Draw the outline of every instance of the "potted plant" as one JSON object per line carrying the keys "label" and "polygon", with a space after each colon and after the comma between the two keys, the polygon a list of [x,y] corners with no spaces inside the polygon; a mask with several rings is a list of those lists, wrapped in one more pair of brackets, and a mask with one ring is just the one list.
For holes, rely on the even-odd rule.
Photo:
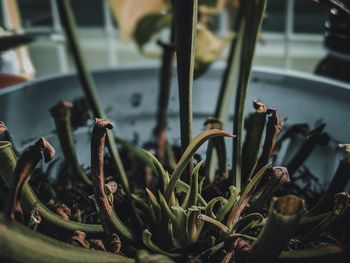
{"label": "potted plant", "polygon": [[[317,145],[325,141],[324,124],[311,131],[303,124],[293,125],[281,133],[282,123],[277,110],[257,101],[253,105],[255,110],[246,121],[247,132],[244,137],[244,111],[255,45],[265,7],[266,1],[246,1],[241,4],[237,41],[232,45],[214,118],[206,120],[207,130],[192,138],[192,87],[194,67],[194,44],[198,1],[174,1],[174,22],[178,75],[181,142],[181,147],[170,145],[164,138],[164,123],[156,126],[156,142],[146,145],[147,149],[155,152],[159,156],[159,160],[149,151],[143,150],[111,133],[114,124],[106,118],[105,108],[101,104],[94,82],[83,61],[68,1],[63,0],[59,2],[61,16],[78,69],[79,78],[89,107],[95,119],[89,130],[91,158],[91,168],[85,169],[77,162],[84,151],[75,150],[73,128],[86,121],[86,104],[80,101],[73,103],[63,101],[50,108],[50,112],[54,120],[59,141],[65,159],[64,166],[50,165],[47,170],[35,169],[42,158],[47,162],[54,158],[55,150],[45,138],[38,139],[22,152],[17,153],[5,123],[0,124],[0,154],[1,196],[3,216],[0,222],[0,258],[9,262],[130,262],[135,260],[139,262],[257,262],[327,262],[333,259],[344,263],[348,255],[347,247],[349,226],[346,222],[348,218],[349,195],[343,191],[347,181],[350,167],[349,153],[342,159],[329,187],[323,191],[320,200],[307,189],[301,189],[296,180],[314,178],[306,173],[298,179],[295,174]],[[235,100],[234,135],[221,129],[227,117],[225,100],[232,87],[235,73],[238,77]],[[301,138],[302,144],[288,162],[287,167],[272,166],[287,137],[294,141]],[[227,167],[226,144],[222,137],[233,138],[232,170]],[[197,159],[194,153],[208,140],[206,161]],[[34,231],[65,241],[81,248],[77,248],[45,236]],[[59,173],[53,183],[49,178],[51,173]],[[306,210],[302,196],[312,207]],[[32,230],[13,222],[18,221],[29,226]],[[350,147],[342,143],[346,153]],[[137,95],[133,104],[139,104]]]}

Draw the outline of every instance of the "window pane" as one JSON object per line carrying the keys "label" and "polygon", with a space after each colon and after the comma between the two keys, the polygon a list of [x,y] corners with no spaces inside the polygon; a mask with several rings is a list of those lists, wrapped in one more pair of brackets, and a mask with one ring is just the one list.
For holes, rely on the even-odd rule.
{"label": "window pane", "polygon": [[322,6],[317,4],[312,1],[299,0],[295,0],[294,15],[295,13],[294,24],[294,33],[304,33],[323,34],[325,21],[327,18],[327,13]]}
{"label": "window pane", "polygon": [[286,1],[284,0],[269,0],[271,1],[267,1],[267,5],[266,12],[267,17],[264,20],[263,25],[263,29],[264,31],[275,32],[283,32],[285,29],[285,25],[286,5]]}
{"label": "window pane", "polygon": [[103,4],[105,2],[101,0],[73,0],[75,1],[71,1],[71,2],[75,16],[76,21],[79,26],[96,26],[100,27],[104,26]]}
{"label": "window pane", "polygon": [[51,12],[50,1],[48,0],[17,0],[18,2],[19,7],[22,19],[23,26],[28,28],[29,27],[52,26],[52,16]]}

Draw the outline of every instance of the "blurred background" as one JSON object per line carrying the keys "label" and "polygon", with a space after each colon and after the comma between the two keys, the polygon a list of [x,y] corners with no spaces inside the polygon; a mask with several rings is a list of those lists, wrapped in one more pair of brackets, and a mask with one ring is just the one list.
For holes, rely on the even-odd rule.
{"label": "blurred background", "polygon": [[[268,0],[267,13],[263,26],[263,32],[256,50],[255,64],[281,69],[302,71],[308,73],[313,73],[318,64],[327,53],[323,43],[324,37],[324,27],[329,11],[316,4],[311,0]],[[146,56],[140,53],[136,45],[132,40],[126,43],[121,41],[119,29],[113,17],[107,1],[103,0],[74,0],[72,3],[75,16],[79,29],[84,53],[91,69],[99,69],[109,67],[153,67],[159,65],[159,60],[155,58],[161,51],[154,41],[147,46],[147,50],[155,56]],[[17,0],[22,29],[27,33],[42,35],[38,40],[28,46],[27,52],[32,64],[23,65],[29,73],[36,77],[70,72],[74,67],[65,44],[65,40],[57,11],[55,0]],[[1,0],[0,11],[0,28],[11,31],[11,25],[8,17],[11,12],[11,0]],[[217,35],[225,36],[227,32],[227,13],[223,12],[212,20]],[[16,65],[12,66],[3,62],[11,61],[11,52],[2,55],[2,72],[10,71],[16,71]],[[214,63],[213,67],[223,64],[228,48],[226,48],[219,59]]]}

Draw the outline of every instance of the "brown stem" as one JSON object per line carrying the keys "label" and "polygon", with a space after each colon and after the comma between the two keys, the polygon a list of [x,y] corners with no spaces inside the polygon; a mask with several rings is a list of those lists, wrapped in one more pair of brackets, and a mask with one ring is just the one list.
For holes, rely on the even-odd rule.
{"label": "brown stem", "polygon": [[305,141],[300,148],[287,165],[287,169],[288,169],[290,175],[292,176],[298,169],[306,160],[310,155],[320,139],[326,124],[322,124],[314,130],[310,132],[307,136]]}
{"label": "brown stem", "polygon": [[171,87],[172,74],[172,70],[174,59],[175,50],[174,39],[174,29],[172,31],[170,39],[170,43],[164,43],[158,40],[158,44],[162,47],[163,51],[162,64],[161,68],[160,83],[160,91],[158,99],[157,125],[154,132],[158,139],[158,157],[161,163],[164,164],[166,157],[166,138],[167,112],[168,106]]}
{"label": "brown stem", "polygon": [[91,149],[91,167],[93,186],[95,198],[100,211],[101,220],[103,224],[104,229],[111,235],[115,233],[129,241],[133,241],[134,237],[130,230],[126,227],[115,213],[113,208],[109,201],[108,197],[105,190],[104,162],[104,158],[107,129],[112,129],[113,127],[112,123],[108,120],[96,118],[95,126],[94,126],[92,134]]}
{"label": "brown stem", "polygon": [[58,136],[63,153],[68,164],[71,168],[74,174],[78,176],[82,182],[87,185],[91,185],[91,180],[87,176],[82,168],[79,163],[74,147],[73,135],[71,121],[71,113],[72,103],[67,101],[61,101],[52,108],[50,110],[52,116],[55,122],[56,128],[56,132]]}
{"label": "brown stem", "polygon": [[273,195],[280,187],[286,183],[290,182],[288,171],[285,167],[273,167],[271,174],[268,181],[267,181],[265,185],[260,188],[256,195],[256,200],[252,201],[251,205],[249,209],[249,212],[256,212],[261,211],[265,204],[270,201]]}
{"label": "brown stem", "polygon": [[334,203],[334,196],[338,193],[344,190],[349,181],[350,177],[350,152],[348,155],[340,161],[339,165],[327,190],[316,204],[308,213],[309,216],[316,215],[323,213],[330,210]]}
{"label": "brown stem", "polygon": [[269,162],[269,159],[272,154],[276,144],[278,135],[279,135],[282,128],[282,123],[279,116],[278,112],[274,109],[269,109],[267,110],[267,114],[271,114],[267,122],[265,140],[263,146],[263,151],[259,159],[255,169],[255,172],[259,171],[261,168]]}
{"label": "brown stem", "polygon": [[232,249],[229,251],[228,252],[221,261],[220,263],[229,263],[233,262],[235,254],[235,250],[233,249]]}
{"label": "brown stem", "polygon": [[13,180],[11,184],[7,203],[5,205],[4,210],[4,214],[7,219],[15,221],[16,219],[16,214],[18,207],[20,210],[20,204],[19,202],[24,184],[30,179],[30,176],[33,172],[39,161],[44,157],[45,162],[50,161],[55,155],[55,150],[46,139],[40,138],[35,144],[28,147],[21,155],[17,163],[13,176]]}

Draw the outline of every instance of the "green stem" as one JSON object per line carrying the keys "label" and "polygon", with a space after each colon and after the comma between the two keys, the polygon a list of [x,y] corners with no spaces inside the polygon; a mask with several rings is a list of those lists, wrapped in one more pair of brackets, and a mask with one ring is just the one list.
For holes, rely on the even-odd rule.
{"label": "green stem", "polygon": [[55,150],[50,144],[50,143],[43,138],[40,138],[38,141],[24,150],[19,159],[14,170],[10,184],[8,198],[5,204],[4,209],[4,214],[6,219],[16,221],[16,213],[18,208],[20,204],[20,198],[22,195],[24,185],[29,181],[30,177],[38,163],[44,156],[45,162],[49,162],[55,155]]}
{"label": "green stem", "polygon": [[105,252],[75,247],[66,243],[60,242],[28,229],[28,228],[18,224],[6,222],[0,216],[0,261],[3,262],[30,263],[98,263],[130,263],[135,260]]}
{"label": "green stem", "polygon": [[337,245],[328,245],[328,246],[316,248],[311,248],[299,250],[285,251],[281,252],[281,253],[275,261],[272,262],[276,263],[324,263],[335,262],[344,263],[348,262],[349,256],[349,247],[345,247]]}
{"label": "green stem", "polygon": [[[97,88],[92,76],[88,70],[85,62],[82,53],[79,41],[78,34],[74,19],[74,16],[70,6],[70,0],[58,0],[59,13],[61,18],[62,23],[65,29],[69,45],[72,51],[73,58],[75,62],[82,87],[91,108],[95,117],[102,118],[106,118],[106,115],[102,106],[98,93]],[[129,183],[115,143],[114,137],[112,132],[108,132],[107,137],[108,144],[108,148],[112,158],[113,163],[116,168],[118,172],[117,174],[118,178],[126,192],[129,193],[130,191]]]}
{"label": "green stem", "polygon": [[[192,91],[195,53],[194,51],[197,20],[197,10],[198,0],[175,0],[175,19],[176,41],[177,67],[178,75],[179,97],[180,122],[181,138],[181,144],[182,152],[184,152],[192,139]],[[191,179],[191,164],[186,171],[185,182],[189,183]]]}
{"label": "green stem", "polygon": [[233,147],[234,151],[233,154],[231,182],[239,189],[241,188],[242,151],[243,130],[244,116],[244,111],[247,93],[250,77],[255,48],[258,36],[261,26],[266,5],[266,0],[253,0],[251,1],[242,1],[240,4],[242,5],[243,19],[240,26],[239,35],[242,39],[242,47],[240,59],[240,65],[238,81],[235,100],[234,119],[234,132],[237,136],[237,140],[233,141]]}
{"label": "green stem", "polygon": [[[86,224],[75,222],[69,220],[65,220],[56,214],[51,211],[43,204],[40,201],[28,183],[26,183],[23,188],[23,191],[20,202],[23,208],[28,215],[36,205],[40,215],[46,223],[52,226],[57,228],[62,231],[67,232],[73,232],[79,230],[84,232],[92,236],[104,234],[101,225]],[[11,178],[17,164],[16,156],[12,148],[11,143],[2,141],[0,141],[0,160],[1,164],[0,169],[0,175],[7,185],[8,189],[10,185],[12,180]]]}
{"label": "green stem", "polygon": [[297,228],[304,208],[303,201],[298,197],[290,195],[291,196],[284,196],[276,198],[272,201],[268,218],[256,241],[252,245],[251,252],[245,257],[245,262],[255,262],[259,261],[266,262],[270,262],[279,255],[282,250]]}
{"label": "green stem", "polygon": [[[239,54],[242,48],[242,44],[241,37],[232,39],[229,52],[229,56],[227,57],[226,66],[223,75],[214,114],[214,118],[220,121],[224,127],[228,119],[229,110],[231,106],[232,102],[232,98],[234,87],[234,83],[238,78],[239,70]],[[214,153],[214,149],[209,142],[206,157],[206,165],[207,175],[210,180],[215,176],[215,172],[218,160],[216,155]],[[242,14],[240,6],[237,12],[237,20],[234,31],[237,32],[240,26],[242,19]]]}
{"label": "green stem", "polygon": [[67,101],[62,101],[50,109],[51,114],[55,122],[56,128],[56,133],[58,136],[60,142],[61,148],[64,154],[66,160],[72,170],[74,175],[79,177],[80,181],[89,186],[92,184],[90,179],[89,179],[84,171],[80,165],[75,151],[73,138],[73,134],[71,122],[71,110],[72,104]]}

